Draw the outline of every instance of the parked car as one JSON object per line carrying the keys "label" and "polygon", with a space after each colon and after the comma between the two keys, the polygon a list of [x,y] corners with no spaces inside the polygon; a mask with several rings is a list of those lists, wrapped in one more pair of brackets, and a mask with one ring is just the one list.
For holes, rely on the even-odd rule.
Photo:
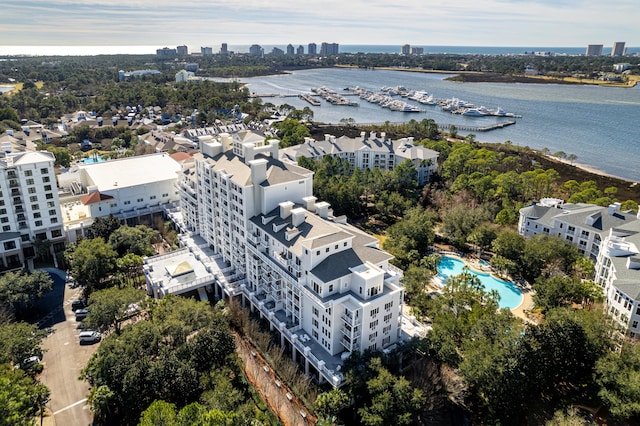
{"label": "parked car", "polygon": [[41,359],[37,356],[31,356],[31,357],[24,359],[20,365],[22,369],[26,370],[41,362]]}
{"label": "parked car", "polygon": [[74,311],[76,319],[76,321],[82,321],[89,313],[90,312],[86,309],[79,309]]}
{"label": "parked car", "polygon": [[86,307],[85,302],[82,300],[73,300],[71,303],[71,307],[74,312],[77,310],[78,310],[82,309]]}
{"label": "parked car", "polygon": [[79,341],[80,345],[85,344],[91,344],[99,342],[101,339],[101,335],[99,332],[90,330],[85,330],[87,331],[82,331],[79,335]]}

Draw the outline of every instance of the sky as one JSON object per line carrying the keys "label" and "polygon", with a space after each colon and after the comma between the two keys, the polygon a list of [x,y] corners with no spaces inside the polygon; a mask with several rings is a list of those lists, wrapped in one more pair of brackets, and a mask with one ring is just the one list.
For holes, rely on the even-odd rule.
{"label": "sky", "polygon": [[625,41],[627,46],[640,46],[640,8],[637,0],[617,0],[613,2],[590,0],[404,0],[400,2],[373,0],[245,0],[238,1],[196,0],[0,0],[0,46],[91,46],[175,46],[184,44],[193,48],[212,45],[216,52],[222,42],[231,45],[277,45],[334,42],[340,44],[438,46],[509,46],[576,47],[599,43],[609,48],[614,41]]}

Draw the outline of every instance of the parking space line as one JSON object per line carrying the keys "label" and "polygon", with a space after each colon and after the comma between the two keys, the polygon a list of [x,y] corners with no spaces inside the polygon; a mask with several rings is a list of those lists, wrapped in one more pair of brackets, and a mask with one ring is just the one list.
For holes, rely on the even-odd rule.
{"label": "parking space line", "polygon": [[87,397],[83,399],[69,405],[58,410],[53,413],[54,416],[62,412],[81,404],[87,401]]}

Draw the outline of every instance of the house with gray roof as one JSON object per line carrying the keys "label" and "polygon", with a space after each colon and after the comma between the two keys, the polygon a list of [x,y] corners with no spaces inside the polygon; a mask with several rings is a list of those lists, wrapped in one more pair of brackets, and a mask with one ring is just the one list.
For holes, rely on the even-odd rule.
{"label": "house with gray roof", "polygon": [[344,136],[338,138],[327,134],[324,140],[317,141],[312,138],[306,138],[303,144],[292,146],[281,150],[280,157],[283,161],[296,163],[300,157],[320,159],[326,155],[337,157],[348,161],[352,167],[362,169],[370,169],[377,168],[385,170],[392,170],[405,160],[411,161],[416,169],[416,178],[419,185],[424,185],[430,180],[431,176],[437,169],[438,152],[415,144],[412,137],[404,138],[394,141],[387,138],[384,132],[378,136],[376,132],[371,132],[368,138],[366,132],[361,132],[360,138],[351,138]]}
{"label": "house with gray roof", "polygon": [[632,212],[622,212],[620,203],[615,203],[607,207],[581,203],[573,204],[565,204],[562,200],[552,199],[543,199],[538,203],[534,203],[521,209],[518,227],[518,231],[522,236],[545,235],[558,236],[578,248],[581,254],[595,262],[597,258],[603,238],[608,234],[609,230],[637,220],[636,214]]}
{"label": "house with gray roof", "polygon": [[595,274],[594,281],[602,287],[607,311],[628,337],[636,339],[640,336],[640,215],[630,211],[621,211],[621,203],[614,203],[606,207],[589,204],[565,204],[562,200],[552,199],[543,199],[538,202],[521,209],[518,230],[522,236],[545,235],[556,235],[578,248],[582,255],[591,259],[595,265]]}

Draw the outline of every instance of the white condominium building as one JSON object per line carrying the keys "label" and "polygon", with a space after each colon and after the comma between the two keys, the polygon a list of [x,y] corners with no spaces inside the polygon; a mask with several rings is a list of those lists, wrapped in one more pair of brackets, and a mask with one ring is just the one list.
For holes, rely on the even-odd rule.
{"label": "white condominium building", "polygon": [[411,161],[416,169],[416,178],[419,185],[423,185],[430,181],[431,175],[437,171],[437,161],[439,153],[419,145],[415,145],[412,137],[405,138],[394,141],[387,138],[384,132],[378,136],[376,132],[371,132],[368,138],[365,132],[361,132],[360,138],[351,138],[344,136],[337,138],[331,135],[325,135],[325,140],[317,141],[312,138],[306,138],[303,144],[292,146],[281,150],[280,157],[283,161],[296,163],[300,157],[320,159],[326,155],[330,155],[349,161],[352,167],[362,169],[370,169],[377,168],[385,170],[392,170],[405,160]]}
{"label": "white condominium building", "polygon": [[0,271],[21,268],[27,265],[25,261],[38,255],[31,241],[37,240],[50,241],[50,253],[63,252],[65,238],[54,169],[55,158],[52,153],[45,151],[23,153],[6,154],[0,161]]}
{"label": "white condominium building", "polygon": [[558,236],[578,248],[581,254],[595,262],[598,256],[602,240],[608,233],[610,229],[618,227],[628,222],[636,220],[636,214],[632,212],[622,212],[620,203],[615,203],[607,207],[603,207],[590,204],[566,204],[560,199],[543,199],[537,204],[533,204],[520,209],[520,215],[518,227],[519,234],[525,236],[542,235]]}
{"label": "white condominium building", "polygon": [[[385,350],[395,344],[401,337],[403,290],[400,280],[402,273],[388,262],[393,257],[379,248],[378,240],[347,224],[345,217],[334,217],[327,202],[318,202],[312,194],[312,172],[296,165],[278,160],[278,143],[246,130],[233,135],[222,134],[215,141],[201,145],[202,153],[194,156],[193,162],[185,164],[178,184],[182,195],[180,217],[182,230],[201,240],[199,246],[189,246],[196,258],[180,260],[187,252],[177,254],[170,258],[147,259],[146,271],[149,292],[157,296],[208,285],[217,297],[237,297],[243,304],[269,322],[272,331],[279,335],[281,344],[310,375],[339,387],[345,379],[339,371],[343,360],[353,351],[371,349]],[[207,262],[207,271],[199,278],[193,274],[192,285],[175,270],[181,264],[184,271],[195,274],[194,259]]]}
{"label": "white condominium building", "polygon": [[585,204],[563,204],[561,200],[543,199],[540,203],[525,207],[520,210],[519,233],[524,236],[529,236],[542,234],[558,236],[579,249],[583,256],[590,258],[595,264],[595,274],[594,281],[602,287],[605,297],[606,309],[625,334],[638,340],[640,334],[640,241],[640,221],[634,212],[622,212],[620,203],[615,203],[607,207]]}
{"label": "white condominium building", "polygon": [[628,336],[634,339],[640,338],[640,225],[640,221],[636,220],[615,229],[610,229],[608,234],[603,240],[601,250],[596,263],[595,272],[595,281],[603,287],[608,311],[620,326],[622,331]]}

